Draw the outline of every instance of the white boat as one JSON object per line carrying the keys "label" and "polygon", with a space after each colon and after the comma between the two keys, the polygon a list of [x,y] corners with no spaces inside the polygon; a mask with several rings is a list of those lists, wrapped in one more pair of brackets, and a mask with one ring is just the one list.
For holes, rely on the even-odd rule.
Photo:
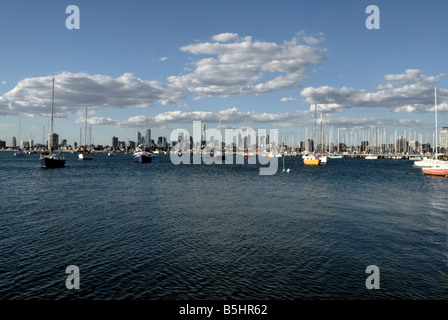
{"label": "white boat", "polygon": [[436,137],[435,150],[436,150],[434,158],[424,158],[423,160],[414,162],[414,166],[421,167],[424,174],[434,175],[447,176],[448,174],[448,162],[438,159],[439,154],[437,154],[438,141],[437,140],[437,93],[436,88],[434,88],[435,102],[435,124],[436,132],[435,139]]}
{"label": "white boat", "polygon": [[415,167],[426,168],[434,166],[441,163],[444,163],[444,161],[442,160],[432,158],[424,157],[423,159],[418,161],[414,161],[414,162],[413,166]]}
{"label": "white boat", "polygon": [[445,161],[439,160],[439,162],[435,163],[433,166],[429,167],[423,167],[422,170],[423,173],[429,175],[443,176],[448,177],[448,163]]}
{"label": "white boat", "polygon": [[378,156],[373,155],[369,155],[365,157],[365,159],[370,160],[374,160],[378,159]]}
{"label": "white boat", "polygon": [[327,161],[328,157],[326,156],[318,156],[318,159],[321,161],[319,162],[324,164],[328,162]]}
{"label": "white boat", "polygon": [[88,152],[84,151],[85,152],[81,152],[78,154],[78,158],[81,160],[93,160],[94,156]]}

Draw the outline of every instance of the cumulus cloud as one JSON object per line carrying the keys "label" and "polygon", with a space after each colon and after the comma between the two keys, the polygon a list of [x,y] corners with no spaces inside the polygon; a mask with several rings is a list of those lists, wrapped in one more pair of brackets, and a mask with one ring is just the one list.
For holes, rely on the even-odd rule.
{"label": "cumulus cloud", "polygon": [[[130,73],[126,73],[116,78],[102,75],[92,75],[84,73],[74,73],[64,72],[55,76],[55,115],[62,117],[75,113],[81,107],[91,107],[93,110],[106,107],[116,108],[137,107],[147,107],[158,103],[164,105],[176,104],[175,102],[185,98],[189,93],[184,87],[180,87],[174,84],[166,84],[155,81],[142,80]],[[17,114],[29,116],[48,116],[50,111],[52,80],[53,76],[26,78],[20,81],[15,88],[0,97],[0,115],[6,115]]]}
{"label": "cumulus cloud", "polygon": [[[235,33],[221,33],[211,37],[211,42],[200,42],[184,46],[179,50],[200,57],[193,64],[193,69],[182,75],[170,76],[164,82],[139,79],[131,73],[126,73],[116,78],[100,74],[74,73],[65,72],[55,75],[55,113],[59,118],[75,113],[78,108],[87,106],[93,109],[106,108],[146,107],[158,104],[163,105],[181,104],[188,95],[227,97],[233,95],[257,95],[278,90],[283,90],[300,87],[307,76],[307,67],[322,63],[325,59],[324,50],[308,45],[317,41],[304,40],[306,35],[304,32],[283,44],[254,40],[250,36],[242,37]],[[49,116],[52,75],[27,78],[19,81],[15,88],[0,97],[0,115]],[[160,61],[166,61],[167,57],[162,57]]]}
{"label": "cumulus cloud", "polygon": [[[305,88],[301,91],[301,95],[305,97],[305,102],[312,105],[317,104],[320,110],[324,112],[341,112],[347,109],[359,107],[370,108],[386,108],[394,112],[434,112],[434,86],[441,78],[443,74],[432,76],[424,75],[422,71],[415,69],[408,69],[404,73],[398,74],[389,74],[384,77],[387,82],[377,87],[377,91],[369,92],[363,89],[348,88],[348,87],[337,88],[326,86]],[[438,95],[440,98],[440,110],[447,110],[446,101],[448,97],[448,90],[443,88],[438,90]]]}
{"label": "cumulus cloud", "polygon": [[239,38],[238,34],[234,33],[223,33],[216,35],[212,36],[212,40],[214,41],[223,42],[227,42],[236,40]]}
{"label": "cumulus cloud", "polygon": [[301,43],[295,38],[283,44],[254,40],[249,36],[243,37],[233,33],[224,33],[213,36],[211,42],[200,42],[185,46],[179,49],[192,55],[205,56],[192,64],[196,68],[189,74],[168,77],[168,81],[174,84],[187,87],[189,91],[200,95],[225,97],[233,95],[256,95],[274,91],[290,89],[299,87],[307,77],[307,71],[310,66],[320,64],[325,61],[325,50]]}

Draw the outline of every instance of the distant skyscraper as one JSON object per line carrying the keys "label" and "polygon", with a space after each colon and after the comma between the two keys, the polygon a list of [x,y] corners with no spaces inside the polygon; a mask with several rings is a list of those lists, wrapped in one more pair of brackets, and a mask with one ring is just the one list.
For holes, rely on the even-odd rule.
{"label": "distant skyscraper", "polygon": [[448,148],[448,127],[443,127],[440,132],[440,148],[444,148],[446,151]]}
{"label": "distant skyscraper", "polygon": [[118,137],[113,136],[112,139],[112,145],[111,143],[112,147],[116,148],[114,147],[118,147],[118,142],[119,144]]}
{"label": "distant skyscraper", "polygon": [[147,147],[151,147],[151,131],[148,127],[145,132],[145,146]]}
{"label": "distant skyscraper", "polygon": [[59,135],[55,133],[51,134],[51,132],[48,136],[48,150],[53,149],[53,150],[57,148],[59,144]]}
{"label": "distant skyscraper", "polygon": [[407,149],[407,144],[406,139],[402,136],[400,136],[400,137],[396,139],[396,152],[398,153],[402,153],[406,151]]}
{"label": "distant skyscraper", "polygon": [[137,137],[137,145],[140,145],[142,142],[142,136],[140,132],[138,130]]}
{"label": "distant skyscraper", "polygon": [[17,148],[17,144],[16,137],[13,137],[12,140],[12,148],[15,148],[13,149]]}

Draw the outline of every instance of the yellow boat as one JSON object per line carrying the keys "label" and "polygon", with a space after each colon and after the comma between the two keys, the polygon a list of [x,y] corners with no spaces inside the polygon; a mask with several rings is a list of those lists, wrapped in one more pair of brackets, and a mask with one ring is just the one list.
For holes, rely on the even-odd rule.
{"label": "yellow boat", "polygon": [[317,158],[313,155],[304,155],[303,157],[303,161],[305,165],[312,165],[316,166],[320,164],[320,159]]}

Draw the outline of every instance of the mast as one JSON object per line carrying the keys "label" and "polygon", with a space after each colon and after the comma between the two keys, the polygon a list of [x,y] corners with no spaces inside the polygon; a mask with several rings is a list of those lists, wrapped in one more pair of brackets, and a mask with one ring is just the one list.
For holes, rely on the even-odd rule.
{"label": "mast", "polygon": [[315,104],[315,109],[314,124],[314,131],[313,146],[313,152],[315,153],[316,150],[314,145],[316,142],[316,122],[317,108],[317,104]]}
{"label": "mast", "polygon": [[436,88],[434,88],[435,98],[435,155],[437,160],[437,156],[438,138],[438,132],[437,109],[437,95]]}
{"label": "mast", "polygon": [[87,108],[86,106],[86,110],[85,123],[85,136],[84,134],[85,140],[84,149],[84,153],[86,152],[87,134]]}
{"label": "mast", "polygon": [[53,144],[53,121],[54,103],[54,79],[53,77],[52,86],[52,94],[51,111],[51,123],[50,132],[49,147],[50,155],[52,154]]}

